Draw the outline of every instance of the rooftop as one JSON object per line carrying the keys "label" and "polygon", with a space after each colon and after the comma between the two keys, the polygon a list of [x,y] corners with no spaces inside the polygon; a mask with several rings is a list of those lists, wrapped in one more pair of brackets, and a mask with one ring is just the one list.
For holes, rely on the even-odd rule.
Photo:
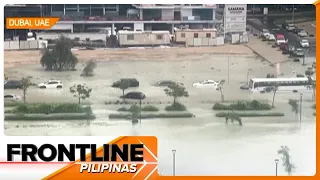
{"label": "rooftop", "polygon": [[123,35],[128,34],[170,34],[170,32],[168,31],[118,31],[118,34],[125,34]]}

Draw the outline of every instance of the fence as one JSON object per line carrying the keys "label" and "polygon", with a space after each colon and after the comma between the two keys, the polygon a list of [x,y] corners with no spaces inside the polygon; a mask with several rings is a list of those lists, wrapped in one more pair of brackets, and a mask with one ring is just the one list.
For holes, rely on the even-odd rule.
{"label": "fence", "polygon": [[31,40],[29,41],[4,41],[4,50],[32,50],[41,49],[45,47],[47,47],[48,43],[46,40]]}
{"label": "fence", "polygon": [[224,38],[222,37],[218,37],[214,38],[191,38],[187,39],[186,46],[196,47],[205,46],[215,46],[224,45]]}

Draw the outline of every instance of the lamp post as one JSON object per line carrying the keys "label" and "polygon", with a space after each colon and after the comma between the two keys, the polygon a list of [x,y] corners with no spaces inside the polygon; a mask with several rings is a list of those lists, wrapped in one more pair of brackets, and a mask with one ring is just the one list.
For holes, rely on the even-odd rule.
{"label": "lamp post", "polygon": [[303,95],[301,92],[300,97],[300,129],[301,127],[302,113],[302,99]]}
{"label": "lamp post", "polygon": [[246,82],[248,86],[248,81],[249,75],[252,70],[253,69],[248,69],[247,76],[247,81]]}
{"label": "lamp post", "polygon": [[140,108],[139,112],[140,124],[141,126],[141,107],[142,101],[141,103],[142,99],[141,101],[142,98],[140,98],[139,101]]}
{"label": "lamp post", "polygon": [[276,170],[275,168],[276,172],[276,177],[278,174],[278,165],[279,159],[275,159],[275,166]]}
{"label": "lamp post", "polygon": [[173,158],[173,176],[175,176],[175,158],[176,150],[174,150],[176,149],[172,150]]}
{"label": "lamp post", "polygon": [[292,18],[292,24],[294,24],[294,16],[295,8],[293,3],[293,5]]}

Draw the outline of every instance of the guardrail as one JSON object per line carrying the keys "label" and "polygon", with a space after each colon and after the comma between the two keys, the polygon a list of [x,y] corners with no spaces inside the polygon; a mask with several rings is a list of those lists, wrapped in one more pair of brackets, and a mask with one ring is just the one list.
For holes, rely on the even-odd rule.
{"label": "guardrail", "polygon": [[48,41],[44,40],[30,40],[28,41],[4,41],[4,49],[5,51],[14,50],[34,50],[41,49],[47,47],[48,43]]}

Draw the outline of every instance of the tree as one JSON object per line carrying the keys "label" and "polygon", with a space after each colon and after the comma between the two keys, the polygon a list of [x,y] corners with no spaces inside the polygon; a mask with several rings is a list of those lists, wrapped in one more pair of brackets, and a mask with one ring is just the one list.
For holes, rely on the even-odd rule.
{"label": "tree", "polygon": [[271,89],[273,93],[272,107],[274,107],[274,105],[276,93],[278,89],[278,85],[277,84],[273,84],[271,87]]}
{"label": "tree", "polygon": [[316,87],[316,83],[314,79],[310,76],[308,76],[308,81],[310,85],[311,83],[311,87],[313,91],[312,100],[315,101],[315,97]]}
{"label": "tree", "polygon": [[217,89],[218,90],[220,91],[221,98],[221,102],[224,102],[224,95],[222,89],[223,91],[223,86],[225,82],[225,80],[221,80]]}
{"label": "tree", "polygon": [[130,86],[130,81],[126,79],[122,79],[120,82],[119,89],[123,90],[122,91],[123,96],[122,94],[123,102],[125,102],[125,97],[124,93],[125,95],[125,90],[129,88]]}
{"label": "tree", "polygon": [[95,62],[96,61],[90,60],[91,61],[87,62],[83,70],[82,71],[81,76],[93,76],[94,74],[94,70],[97,66]]}
{"label": "tree", "polygon": [[28,88],[31,86],[31,82],[29,77],[25,78],[23,78],[21,79],[23,94],[23,100],[25,104],[26,102],[26,97]]}
{"label": "tree", "polygon": [[74,95],[72,96],[78,98],[78,103],[80,104],[81,99],[84,100],[85,100],[85,99],[90,97],[90,95],[91,91],[93,90],[85,85],[77,84],[79,85],[75,85],[71,87],[70,88],[70,92]]}
{"label": "tree", "polygon": [[59,70],[57,71],[65,70],[74,69],[78,61],[77,57],[72,53],[71,49],[73,45],[72,46],[72,42],[70,39],[63,36],[60,36],[56,43],[55,44],[52,48],[52,49],[47,48],[43,48],[41,52],[42,56],[40,60],[41,65],[47,70]]}
{"label": "tree", "polygon": [[288,103],[289,103],[289,104],[292,108],[292,112],[296,113],[295,114],[295,119],[297,119],[299,111],[299,108],[300,106],[297,100],[294,100],[290,99]]}
{"label": "tree", "polygon": [[189,95],[182,83],[177,83],[175,82],[170,84],[169,83],[168,88],[164,89],[165,94],[168,96],[174,97],[173,98],[173,104],[175,104],[178,98],[183,97],[189,97]]}
{"label": "tree", "polygon": [[282,155],[281,159],[283,163],[284,164],[282,164],[285,169],[285,170],[288,174],[290,176],[295,169],[296,168],[294,164],[292,162],[291,157],[289,151],[290,153],[290,149],[286,146],[281,146],[281,148],[279,149],[277,153],[280,155]]}

